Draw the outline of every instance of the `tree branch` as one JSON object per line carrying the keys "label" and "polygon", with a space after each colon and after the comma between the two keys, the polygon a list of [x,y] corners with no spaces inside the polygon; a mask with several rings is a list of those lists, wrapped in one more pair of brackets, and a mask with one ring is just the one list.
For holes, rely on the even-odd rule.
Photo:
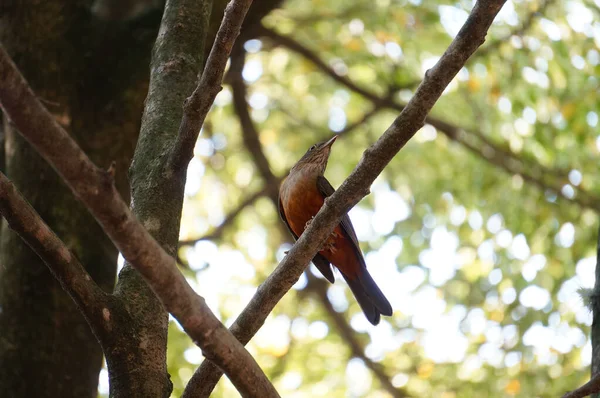
{"label": "tree branch", "polygon": [[202,240],[212,240],[219,239],[222,235],[225,229],[234,222],[238,215],[247,207],[253,204],[257,200],[267,194],[266,188],[246,197],[241,203],[240,203],[229,213],[226,216],[222,223],[217,226],[213,231],[199,238],[182,240],[178,242],[180,246],[190,246]]}
{"label": "tree branch", "polygon": [[221,91],[224,70],[235,41],[240,32],[241,25],[253,0],[231,0],[225,10],[225,14],[198,85],[190,97],[184,102],[184,116],[180,126],[178,138],[170,155],[170,161],[174,171],[184,172],[193,156],[193,149],[197,140],[200,130],[217,94]]}
{"label": "tree branch", "polygon": [[564,394],[562,398],[582,398],[600,392],[600,374],[596,374],[596,375],[592,377],[590,381],[577,389],[568,393]]}
{"label": "tree branch", "polygon": [[[227,79],[232,88],[234,109],[239,119],[244,143],[265,183],[265,189],[274,207],[278,210],[278,190],[281,179],[274,175],[261,145],[258,132],[249,112],[246,98],[247,88],[242,76],[242,72],[245,60],[245,51],[240,42],[235,48],[231,58],[231,64]],[[216,384],[222,373],[211,361],[203,361],[202,365],[198,368],[186,386],[183,396],[185,398],[208,397]],[[213,376],[210,382],[206,382],[201,366],[208,367]],[[282,224],[279,224],[280,228],[284,229]]]}
{"label": "tree branch", "polygon": [[[488,29],[496,15],[504,4],[504,0],[477,1],[467,20],[454,40],[435,66],[427,72],[424,79],[411,100],[399,116],[376,143],[365,151],[362,159],[356,168],[333,195],[329,197],[311,224],[273,272],[258,289],[251,301],[229,329],[243,344],[247,343],[262,325],[273,308],[298,279],[324,240],[328,237],[343,215],[368,193],[370,185],[397,153],[424,124],[424,119],[444,90],[467,60],[484,41]],[[193,377],[202,380],[205,395],[197,395],[204,398],[213,388],[220,377],[219,370],[205,360]]]}
{"label": "tree branch", "polygon": [[[520,175],[526,180],[541,188],[554,192],[561,197],[578,204],[582,207],[600,210],[600,198],[584,190],[580,187],[573,187],[576,193],[575,197],[568,197],[562,191],[562,186],[567,182],[563,181],[548,182],[543,176],[555,176],[562,180],[565,179],[562,172],[546,168],[538,163],[530,165],[523,159],[517,156],[509,150],[493,142],[481,132],[466,130],[431,116],[427,116],[425,122],[431,125],[450,139],[462,145],[474,154],[482,159],[511,173]],[[375,108],[384,107],[402,112],[406,105],[396,102],[390,97],[382,97],[360,86],[347,77],[339,75],[312,51],[291,38],[280,34],[263,26],[259,29],[259,34],[301,55],[334,80],[372,102]],[[475,145],[475,140],[482,141]]]}
{"label": "tree branch", "polygon": [[[220,224],[210,232],[198,238],[188,239],[179,241],[179,246],[190,246],[202,240],[215,240],[220,238],[227,227],[232,224],[242,211],[247,207],[251,205],[257,200],[268,194],[266,187],[261,190],[254,193],[241,202],[229,213],[225,217],[222,223]],[[381,111],[381,107],[373,107],[372,109],[365,113],[363,115],[360,119],[348,125],[337,134],[339,135],[344,135],[349,133],[353,130],[357,128],[376,115]],[[276,186],[278,188],[281,178],[273,175],[274,179],[270,182],[277,181]],[[259,150],[264,154],[261,146]],[[267,162],[268,169],[270,170],[270,167]],[[313,126],[315,129],[319,127]],[[276,201],[274,205],[278,205]],[[287,175],[287,172],[283,174]]]}
{"label": "tree branch", "polygon": [[348,323],[342,314],[336,311],[333,307],[327,296],[327,283],[322,279],[317,278],[309,272],[305,272],[309,281],[306,289],[315,295],[335,325],[343,341],[349,346],[352,356],[360,359],[364,362],[366,367],[370,369],[381,384],[383,388],[393,396],[398,398],[408,396],[407,392],[397,388],[391,383],[390,378],[382,364],[373,361],[365,355],[363,346],[356,337],[356,333]]}
{"label": "tree branch", "polygon": [[95,283],[77,258],[54,233],[8,179],[4,174],[0,172],[0,213],[7,221],[10,228],[16,232],[46,264],[52,273],[60,283],[63,289],[68,293],[84,316],[97,338],[101,341],[105,340],[107,329],[107,320],[103,312],[108,309],[108,295]]}
{"label": "tree branch", "polygon": [[[173,314],[193,340],[202,348],[205,355],[224,369],[238,390],[245,396],[268,397],[279,396],[251,355],[244,349],[211,312],[204,300],[194,292],[176,266],[173,258],[169,256],[134,217],[114,187],[113,170],[105,171],[97,168],[75,142],[62,128],[38,100],[4,49],[0,45],[0,103],[4,112],[12,121],[21,133],[55,169],[67,183],[76,196],[82,201],[102,226],[124,256],[143,276],[169,312]],[[234,0],[230,9],[245,6],[247,1],[240,5]],[[230,28],[231,18],[224,20],[225,31]]]}
{"label": "tree branch", "polygon": [[278,33],[262,25],[257,30],[257,34],[260,36],[269,38],[274,42],[287,48],[292,51],[297,53],[315,65],[319,69],[327,74],[334,80],[358,94],[375,102],[380,99],[378,95],[370,92],[370,91],[361,87],[345,76],[339,75],[324,61],[314,52],[293,39],[287,36]]}
{"label": "tree branch", "polygon": [[[129,167],[129,186],[134,217],[143,225],[162,248],[171,256],[176,257],[184,195],[185,176],[171,172],[168,166],[168,151],[174,144],[183,112],[182,103],[193,91],[203,64],[203,49],[209,27],[212,1],[180,0],[163,0],[160,24],[151,53],[149,84],[134,155]],[[160,301],[142,275],[136,271],[130,262],[126,261],[119,275],[115,295],[126,309],[133,325],[138,325],[132,339],[130,330],[123,334],[127,337],[116,343],[120,350],[107,350],[106,359],[109,371],[110,393],[116,396],[118,391],[127,391],[141,395],[170,395],[172,388],[166,365],[168,315]],[[138,368],[147,363],[147,367],[158,373],[156,377],[143,372],[147,379],[163,378],[168,391],[155,393],[137,392],[139,388],[124,386],[128,374],[139,375]]]}
{"label": "tree branch", "polygon": [[566,182],[557,181],[548,181],[541,177],[545,174],[553,174],[540,166],[534,167],[531,171],[527,170],[525,164],[516,157],[511,157],[504,153],[495,151],[486,144],[481,148],[479,148],[467,140],[462,140],[462,145],[474,154],[503,169],[509,173],[519,175],[525,180],[543,190],[554,192],[559,196],[582,207],[600,211],[600,199],[579,187],[572,187],[576,193],[576,197],[569,197],[561,190]]}
{"label": "tree branch", "polygon": [[248,104],[246,99],[247,93],[247,88],[242,76],[242,72],[245,62],[245,51],[241,42],[236,47],[235,53],[232,54],[231,65],[228,75],[228,81],[232,87],[233,105],[241,125],[242,137],[246,148],[251,155],[255,164],[264,180],[269,196],[277,209],[278,205],[278,190],[281,180],[273,174],[268,160],[264,152],[259,138],[259,134],[251,118],[248,108]]}

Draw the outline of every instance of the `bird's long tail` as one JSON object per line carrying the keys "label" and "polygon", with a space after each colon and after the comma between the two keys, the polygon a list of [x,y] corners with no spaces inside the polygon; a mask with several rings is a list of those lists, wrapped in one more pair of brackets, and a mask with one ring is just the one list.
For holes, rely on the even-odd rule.
{"label": "bird's long tail", "polygon": [[392,316],[393,311],[391,305],[370,275],[366,268],[362,268],[355,279],[342,274],[348,285],[368,320],[374,325],[378,324],[380,320],[380,315]]}

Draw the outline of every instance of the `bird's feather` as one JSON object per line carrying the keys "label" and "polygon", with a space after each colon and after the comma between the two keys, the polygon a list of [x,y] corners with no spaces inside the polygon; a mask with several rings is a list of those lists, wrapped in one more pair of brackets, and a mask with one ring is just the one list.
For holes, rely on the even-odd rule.
{"label": "bird's feather", "polygon": [[[384,315],[391,316],[393,312],[391,305],[379,288],[368,272],[366,267],[366,263],[359,245],[358,240],[350,219],[345,213],[340,222],[341,229],[345,236],[351,240],[353,248],[360,262],[360,268],[357,272],[358,278],[353,279],[343,275],[368,319],[375,325],[379,320],[379,313],[375,314],[376,310]],[[325,198],[333,194],[335,190],[329,182],[324,176],[317,177],[317,187],[319,191]]]}
{"label": "bird's feather", "polygon": [[[340,222],[341,227],[343,231],[350,238],[353,243],[353,247],[358,256],[362,259],[361,261],[363,265],[365,265],[361,250],[359,244],[357,236],[350,219],[348,215],[344,214]],[[324,198],[331,196],[335,191],[333,187],[329,182],[324,176],[318,176],[317,179],[317,188]]]}
{"label": "bird's feather", "polygon": [[[317,268],[329,282],[334,283],[335,279],[330,263],[326,258],[319,254],[316,254],[312,261]],[[299,237],[294,233],[286,217],[281,198],[279,198],[279,205],[278,207],[280,216],[286,225],[296,241]]]}
{"label": "bird's feather", "polygon": [[376,325],[380,322],[380,312],[376,306],[373,303],[371,299],[365,290],[362,284],[359,279],[355,279],[349,278],[342,274],[347,283],[356,299],[364,314],[371,324]]}

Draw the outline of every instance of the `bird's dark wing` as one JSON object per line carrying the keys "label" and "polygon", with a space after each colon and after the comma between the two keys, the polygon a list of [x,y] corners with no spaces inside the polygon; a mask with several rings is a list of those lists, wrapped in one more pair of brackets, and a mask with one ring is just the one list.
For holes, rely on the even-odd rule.
{"label": "bird's dark wing", "polygon": [[[329,261],[319,254],[316,254],[312,261],[318,269],[329,282],[334,283],[335,280],[333,272]],[[298,237],[294,232],[290,226],[285,215],[284,209],[280,197],[278,203],[278,208],[280,216],[285,223],[296,241]]]}
{"label": "bird's dark wing", "polygon": [[[355,231],[349,217],[346,213],[341,219],[340,224],[342,231],[353,243],[354,250],[362,266],[361,269],[357,270],[358,278],[354,279],[342,274],[344,278],[347,282],[368,320],[375,325],[379,323],[380,318],[380,314],[391,316],[393,312],[391,305],[370,275],[367,270],[365,261],[359,245]],[[319,191],[325,198],[333,194],[335,190],[324,176],[317,177],[317,187]]]}
{"label": "bird's dark wing", "polygon": [[[341,219],[340,225],[342,229],[348,236],[354,244],[354,248],[357,252],[361,259],[363,257],[356,234],[349,217],[346,213]],[[319,176],[317,179],[317,187],[319,191],[325,198],[330,196],[336,191],[329,182],[324,176]]]}
{"label": "bird's dark wing", "polygon": [[330,283],[334,283],[335,281],[334,275],[329,261],[319,254],[317,254],[312,260],[313,263],[317,268]]}

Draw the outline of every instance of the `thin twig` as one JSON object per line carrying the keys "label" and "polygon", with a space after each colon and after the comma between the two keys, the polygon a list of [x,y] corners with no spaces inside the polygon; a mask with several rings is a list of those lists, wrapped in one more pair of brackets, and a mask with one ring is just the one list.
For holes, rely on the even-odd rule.
{"label": "thin twig", "polygon": [[[263,150],[259,137],[259,133],[249,113],[249,105],[246,98],[247,94],[247,88],[242,76],[242,72],[245,60],[245,51],[242,45],[238,44],[232,53],[230,70],[226,78],[232,89],[234,109],[239,119],[244,143],[264,181],[266,192],[276,210],[279,206],[278,191],[281,179],[274,175],[269,162]],[[202,366],[198,368],[186,386],[182,398],[197,398],[208,397],[221,374],[216,365],[208,361],[204,361],[203,365],[210,367],[212,371],[212,378],[209,382],[201,372]],[[279,224],[280,228],[284,229],[283,224]]]}
{"label": "thin twig", "polygon": [[[39,101],[2,46],[0,46],[0,103],[4,112],[12,121],[21,133],[32,145],[57,171],[75,194],[86,206],[102,226],[124,256],[144,277],[169,312],[173,314],[193,340],[202,348],[205,355],[224,369],[240,393],[245,396],[270,397],[279,396],[252,356],[244,349],[211,312],[203,298],[196,294],[175,265],[175,260],[167,254],[136,219],[120,196],[109,173],[96,167],[76,143]],[[239,17],[240,13],[230,12],[224,20],[225,31],[232,25],[239,26],[241,21],[231,19],[233,14]],[[229,10],[246,6],[249,1],[241,2],[233,1]]]}
{"label": "thin twig", "polygon": [[229,213],[225,217],[222,223],[217,226],[217,227],[207,234],[199,238],[189,239],[179,241],[179,246],[190,246],[202,240],[215,240],[220,238],[227,227],[232,224],[241,212],[260,198],[266,195],[267,191],[265,188],[247,197],[241,202]]}
{"label": "thin twig", "polygon": [[253,0],[232,0],[226,7],[222,23],[216,37],[198,86],[184,104],[184,115],[180,127],[178,139],[170,155],[170,159],[173,170],[181,172],[186,170],[189,162],[193,156],[193,150],[202,126],[216,96],[222,89],[223,74],[230,54],[236,39],[239,34],[243,20]]}
{"label": "thin twig", "polygon": [[280,34],[262,25],[257,30],[257,32],[260,36],[269,38],[274,42],[287,48],[301,55],[315,65],[319,69],[325,72],[335,81],[366,98],[368,98],[374,102],[380,99],[378,95],[373,93],[368,90],[361,87],[347,77],[338,74],[324,61],[314,52],[288,36]]}
{"label": "thin twig", "polygon": [[[359,118],[348,124],[341,130],[335,133],[338,135],[347,135],[362,126],[371,119],[376,116],[382,111],[387,108],[383,106],[374,104],[371,109],[366,112]],[[310,120],[302,120],[298,118],[297,114],[288,109],[280,107],[280,111],[289,119],[293,121],[297,126],[307,128],[313,131],[323,131],[323,140],[331,137],[332,131],[314,123]],[[289,169],[285,174],[289,173]]]}
{"label": "thin twig", "polygon": [[232,54],[231,65],[228,75],[228,81],[232,87],[233,103],[234,109],[240,121],[243,141],[246,148],[252,157],[254,162],[265,182],[269,196],[277,209],[278,203],[278,190],[281,180],[273,174],[268,160],[264,152],[259,138],[259,134],[249,113],[247,99],[247,88],[242,76],[242,72],[245,62],[245,51],[242,45],[238,45],[234,54]]}
{"label": "thin twig", "polygon": [[[449,83],[463,66],[467,60],[484,41],[488,29],[496,15],[504,4],[504,0],[477,1],[467,20],[454,40],[435,66],[426,73],[425,78],[417,90],[414,96],[399,116],[376,143],[365,151],[362,159],[356,168],[333,195],[329,197],[310,225],[270,276],[260,285],[252,299],[230,328],[232,332],[243,344],[247,343],[263,324],[268,315],[279,301],[298,279],[323,242],[330,234],[342,215],[344,214],[369,192],[369,187],[396,154],[423,125],[426,116]],[[208,361],[204,361],[194,376],[204,380],[204,390],[210,392],[220,377],[222,372]]]}
{"label": "thin twig", "polygon": [[[515,159],[505,156],[492,150],[484,151],[465,140],[462,145],[475,155],[485,158],[490,163],[499,167],[509,173],[521,176],[524,180],[529,182],[544,191],[553,192],[560,197],[577,204],[582,207],[600,211],[600,198],[580,188],[573,187],[576,196],[572,197],[568,196],[563,190],[564,183],[559,181],[551,182],[546,181],[525,169],[523,163]],[[538,170],[538,175],[541,174]]]}

